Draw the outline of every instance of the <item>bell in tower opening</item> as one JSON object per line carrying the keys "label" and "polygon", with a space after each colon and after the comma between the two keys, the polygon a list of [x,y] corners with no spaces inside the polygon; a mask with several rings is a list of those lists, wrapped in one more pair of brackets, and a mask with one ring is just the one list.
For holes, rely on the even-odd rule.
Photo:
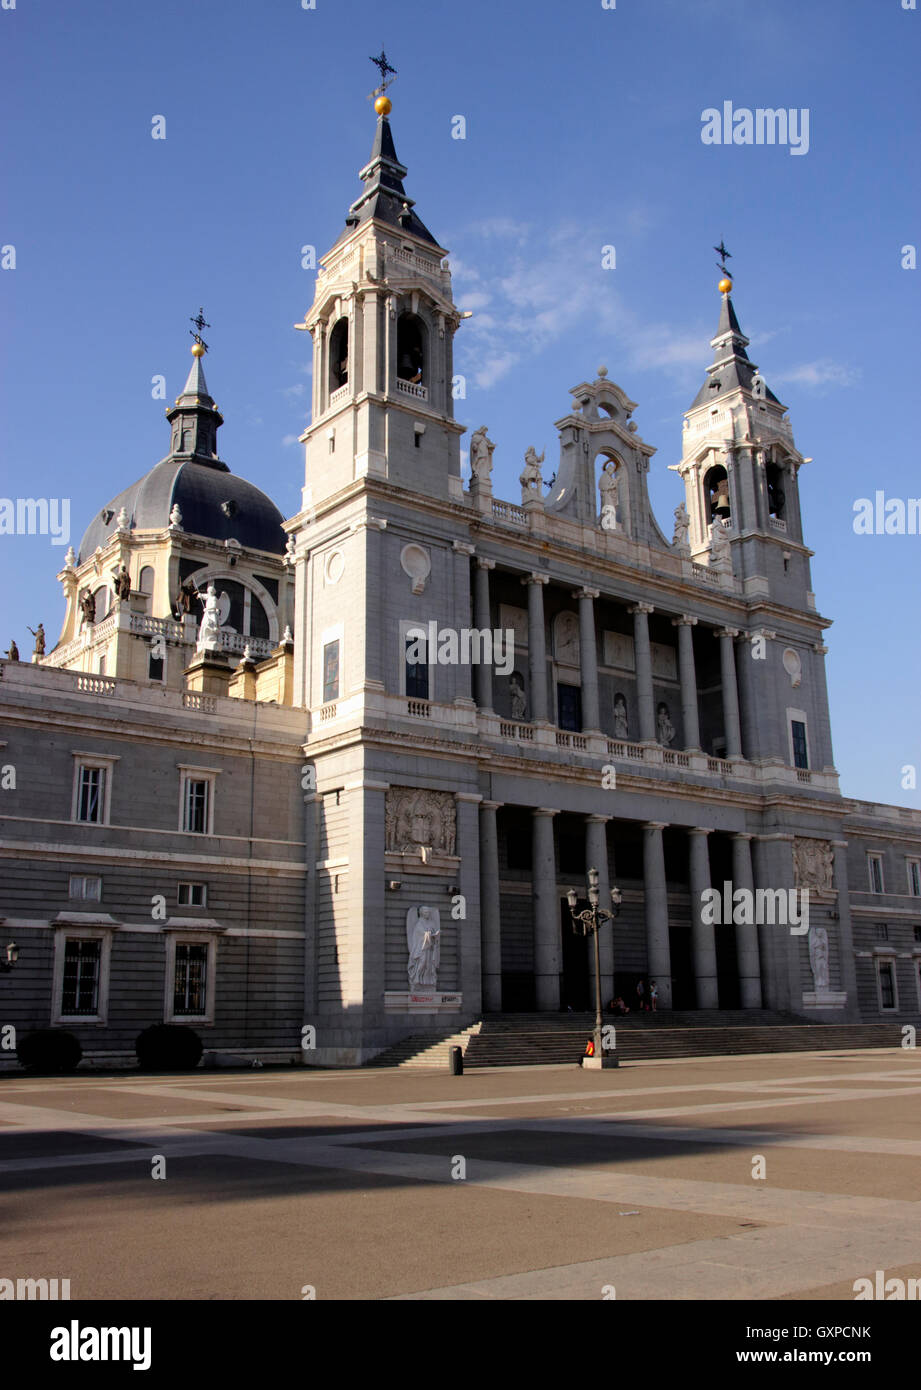
{"label": "bell in tower opening", "polygon": [[783,520],[785,516],[785,495],[781,485],[783,478],[783,471],[777,463],[770,463],[766,470],[766,479],[768,502],[770,515],[778,520]]}
{"label": "bell in tower opening", "polygon": [[731,518],[728,476],[724,467],[716,466],[706,474],[705,485],[708,508],[708,523],[717,518],[727,524]]}
{"label": "bell in tower opening", "polygon": [[331,389],[335,390],[348,384],[349,327],[348,319],[344,317],[338,321],[333,329],[330,339],[329,357],[330,365]]}
{"label": "bell in tower opening", "polygon": [[422,321],[417,315],[408,312],[400,315],[397,326],[397,371],[399,379],[414,384],[422,384],[424,380],[424,327]]}

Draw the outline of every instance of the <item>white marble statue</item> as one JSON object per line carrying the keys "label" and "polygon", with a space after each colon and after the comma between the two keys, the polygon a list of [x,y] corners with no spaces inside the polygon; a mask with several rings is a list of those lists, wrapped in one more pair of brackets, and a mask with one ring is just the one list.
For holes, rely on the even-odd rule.
{"label": "white marble statue", "polygon": [[827,930],[823,927],[812,927],[809,932],[809,955],[815,990],[817,994],[827,993],[829,988],[829,946]]}
{"label": "white marble statue", "polygon": [[618,483],[616,475],[616,465],[612,460],[608,460],[604,463],[599,483],[599,489],[601,497],[601,528],[612,532],[617,529]]}
{"label": "white marble statue", "polygon": [[710,566],[720,572],[731,573],[732,566],[729,537],[726,528],[719,519],[714,519],[710,527]]}
{"label": "white marble statue", "polygon": [[657,708],[657,731],[658,743],[668,747],[674,740],[676,732],[670,718],[670,714],[667,704],[660,702]]}
{"label": "white marble statue", "polygon": [[526,502],[536,497],[541,498],[542,478],[541,465],[545,457],[545,450],[538,456],[534,447],[529,445],[525,455],[525,467],[519,479],[522,490],[522,503]]}
{"label": "white marble statue", "polygon": [[488,437],[487,427],[483,426],[477,429],[471,437],[470,446],[470,459],[471,477],[483,481],[489,481],[492,469],[492,456],[496,446]]}
{"label": "white marble statue", "polygon": [[628,714],[625,699],[622,693],[617,693],[614,698],[613,712],[614,716],[614,735],[616,739],[626,741],[629,737],[629,729]]}
{"label": "white marble statue", "polygon": [[521,674],[516,671],[509,677],[509,685],[511,709],[511,716],[514,720],[523,721],[527,719],[527,705]]}
{"label": "white marble statue", "polygon": [[689,553],[689,517],[685,503],[681,502],[674,510],[675,524],[673,538],[673,544],[680,552]]}
{"label": "white marble statue", "polygon": [[212,580],[208,586],[202,618],[197,641],[196,652],[200,654],[221,650],[221,627],[218,603],[218,597]]}
{"label": "white marble statue", "polygon": [[437,972],[440,961],[440,915],[438,909],[427,906],[412,907],[408,912],[406,926],[409,957],[407,971],[410,988],[414,990],[437,988]]}

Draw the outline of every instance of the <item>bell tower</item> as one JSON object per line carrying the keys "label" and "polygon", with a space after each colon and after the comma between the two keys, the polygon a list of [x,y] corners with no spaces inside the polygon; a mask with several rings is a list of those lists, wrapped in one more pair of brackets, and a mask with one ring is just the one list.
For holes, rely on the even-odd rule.
{"label": "bell tower", "polygon": [[311,423],[301,438],[306,447],[306,476],[302,507],[309,510],[360,477],[375,477],[438,498],[461,499],[459,438],[464,431],[453,416],[453,337],[462,317],[453,303],[447,254],[418,216],[402,182],[408,172],[397,157],[389,119],[392,103],[383,92],[374,103],[378,118],[371,156],[360,174],[364,190],[349,209],[342,235],[320,262],[313,305],[297,327],[310,332],[313,342],[313,391]]}
{"label": "bell tower", "polygon": [[[765,593],[792,607],[807,608],[811,586],[809,561],[812,553],[803,543],[798,483],[799,468],[810,461],[797,452],[787,411],[746,354],[750,340],[743,334],[730,295],[732,285],[723,260],[719,289],[721,301],[718,329],[711,343],[715,355],[705,381],[684,418],[682,461],[673,467],[683,477],[690,528],[689,539],[693,560],[713,564],[714,524],[721,526],[730,546],[733,570],[747,593]],[[722,245],[717,249],[724,258],[729,254]]]}

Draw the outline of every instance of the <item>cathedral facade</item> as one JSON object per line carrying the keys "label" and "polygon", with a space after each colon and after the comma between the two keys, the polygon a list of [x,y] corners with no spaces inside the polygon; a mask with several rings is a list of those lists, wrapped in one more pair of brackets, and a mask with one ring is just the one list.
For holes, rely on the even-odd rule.
{"label": "cathedral facade", "polygon": [[212,1055],[358,1065],[411,1032],[453,1033],[487,1012],[583,1009],[594,995],[594,955],[572,928],[567,893],[585,899],[587,871],[595,869],[602,903],[618,890],[620,915],[601,935],[600,979],[605,1000],[656,981],[660,1009],[774,1009],[807,1021],[921,1021],[921,812],[843,798],[833,762],[822,637],[799,501],[800,453],[785,409],[751,360],[725,279],[708,375],[685,417],[678,473],[685,487],[669,538],[654,519],[646,484],[656,449],[638,434],[635,404],[603,367],[563,394],[554,480],[543,482],[543,458],[528,449],[516,501],[494,497],[489,432],[473,431],[465,483],[454,406],[453,339],[461,324],[445,252],[414,211],[385,109],[343,232],[323,261],[303,328],[313,339],[313,396],[301,509],[290,519],[218,458],[219,412],[207,388],[199,342],[186,386],[168,412],[169,454],[98,513],[60,573],[67,614],[55,649],[0,666],[4,780],[0,916],[20,958],[0,983],[4,1024],[69,1028],[99,1063],[129,1058],[137,1032],[155,1021],[190,1023]]}

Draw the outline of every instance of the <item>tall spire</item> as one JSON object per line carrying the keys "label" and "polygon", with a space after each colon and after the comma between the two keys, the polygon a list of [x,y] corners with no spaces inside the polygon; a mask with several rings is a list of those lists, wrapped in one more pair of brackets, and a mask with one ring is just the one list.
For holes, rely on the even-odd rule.
{"label": "tall spire", "polygon": [[[172,429],[169,457],[188,457],[196,462],[224,471],[230,470],[217,456],[217,430],[223,423],[223,418],[208,391],[201,360],[208,349],[199,334],[193,334],[195,341],[191,349],[193,360],[184,388],[174,405],[165,412]],[[199,314],[198,327],[207,326]]]}
{"label": "tall spire", "polygon": [[[716,333],[711,342],[714,353],[714,362],[707,368],[708,378],[692,403],[691,409],[708,404],[715,405],[733,390],[740,388],[751,393],[754,385],[760,399],[780,404],[779,400],[764,384],[758,373],[757,365],[750,361],[746,350],[750,342],[741,329],[730,294],[733,286],[724,261],[721,267],[722,275],[718,287],[721,297],[720,314]],[[729,254],[722,245],[717,249],[724,257]]]}
{"label": "tall spire", "polygon": [[381,221],[437,246],[438,242],[412,209],[415,201],[407,196],[403,184],[408,169],[398,159],[388,117],[392,109],[392,101],[386,93],[396,74],[382,50],[380,57],[370,59],[380,70],[383,81],[381,86],[371,93],[378,119],[370,160],[360,171],[359,177],[364,183],[364,191],[351,206],[346,221],[346,235],[355,228],[373,219]]}

